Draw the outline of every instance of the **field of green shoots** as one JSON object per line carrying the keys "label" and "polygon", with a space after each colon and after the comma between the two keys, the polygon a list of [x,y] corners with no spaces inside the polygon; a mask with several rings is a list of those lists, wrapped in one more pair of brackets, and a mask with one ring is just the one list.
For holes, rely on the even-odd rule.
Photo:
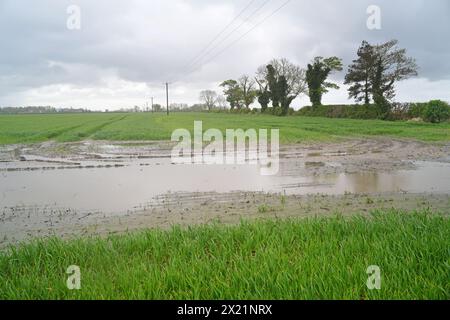
{"label": "field of green shoots", "polygon": [[[335,217],[277,221],[243,222],[237,226],[214,225],[199,226],[188,229],[174,228],[170,231],[152,230],[125,235],[117,235],[106,238],[88,238],[66,241],[54,239],[22,245],[0,253],[0,299],[236,299],[450,299],[450,222],[448,217],[424,213],[402,213],[393,211],[386,213],[374,213],[369,217],[356,216],[349,218]],[[79,265],[81,273],[81,290],[68,290],[66,269],[71,265]],[[375,264],[381,269],[381,290],[369,290],[366,284],[368,279],[367,267]]]}
{"label": "field of green shoots", "polygon": [[170,140],[173,130],[180,128],[193,129],[194,121],[199,120],[203,121],[203,129],[217,128],[225,132],[225,129],[274,128],[279,128],[281,143],[291,143],[307,141],[325,141],[343,137],[384,136],[415,139],[423,141],[450,141],[450,123],[436,124],[401,122],[392,122],[377,120],[361,120],[318,118],[294,116],[288,117],[279,117],[267,115],[249,115],[206,113],[178,113],[167,116],[162,113],[157,114],[147,113],[85,113],[87,114],[0,115],[0,144],[28,143],[54,140],[63,142],[89,139],[112,140]]}

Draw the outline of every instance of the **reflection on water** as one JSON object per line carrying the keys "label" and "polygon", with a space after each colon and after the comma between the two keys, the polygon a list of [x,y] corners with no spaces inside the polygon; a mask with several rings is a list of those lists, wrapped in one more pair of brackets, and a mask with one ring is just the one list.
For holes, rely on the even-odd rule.
{"label": "reflection on water", "polygon": [[330,175],[320,178],[320,180],[325,179],[333,186],[333,193],[339,193],[343,190],[348,192],[357,193],[372,193],[394,191],[392,192],[407,191],[405,190],[411,191],[424,192],[434,186],[429,186],[429,188],[423,186],[416,186],[417,181],[415,177],[418,172],[406,171],[399,171],[392,173],[364,172],[365,173],[348,174]]}
{"label": "reflection on water", "polygon": [[450,163],[417,162],[418,167],[417,170],[401,170],[388,173],[373,172],[369,172],[350,174],[343,174],[333,177],[326,177],[326,179],[331,179],[334,185],[333,189],[339,193],[343,190],[355,193],[407,192],[418,193],[424,192],[435,193],[446,193],[450,192]]}
{"label": "reflection on water", "polygon": [[418,170],[402,170],[389,173],[370,172],[345,174],[333,174],[313,176],[303,176],[295,174],[295,170],[289,170],[289,175],[261,176],[258,166],[244,165],[231,166],[223,165],[172,165],[169,161],[158,159],[150,159],[145,163],[131,163],[123,167],[55,170],[13,171],[0,171],[0,207],[33,206],[44,206],[70,208],[82,211],[91,210],[109,212],[120,212],[135,209],[143,204],[151,202],[154,197],[169,192],[214,192],[247,191],[284,192],[288,194],[303,194],[322,193],[327,194],[396,192],[415,192],[450,193],[450,164],[434,162],[417,162]]}

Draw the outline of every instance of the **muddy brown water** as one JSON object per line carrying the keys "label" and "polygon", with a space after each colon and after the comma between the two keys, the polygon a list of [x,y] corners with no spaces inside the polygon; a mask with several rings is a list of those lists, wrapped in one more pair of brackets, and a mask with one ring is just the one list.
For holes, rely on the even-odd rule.
{"label": "muddy brown water", "polygon": [[157,200],[159,195],[181,192],[211,192],[224,193],[236,191],[248,191],[305,195],[318,193],[332,195],[348,193],[380,193],[392,192],[449,194],[450,190],[450,163],[442,161],[417,161],[409,162],[409,167],[385,171],[340,172],[342,170],[322,170],[322,168],[339,168],[343,164],[336,162],[306,161],[297,157],[293,160],[288,157],[281,159],[279,175],[271,176],[261,176],[258,165],[173,165],[168,157],[150,158],[141,157],[127,160],[117,159],[113,162],[80,161],[48,160],[42,158],[19,162],[0,163],[0,208],[22,208],[43,207],[66,208],[80,212],[87,212],[91,211],[107,213],[128,212],[141,209]]}
{"label": "muddy brown water", "polygon": [[[450,144],[434,145],[413,141],[378,138],[374,139],[356,139],[326,143],[283,145],[280,150],[280,172],[274,176],[262,176],[258,165],[173,165],[169,156],[173,145],[166,142],[139,142],[86,141],[71,143],[46,142],[34,145],[14,145],[0,146],[0,248],[23,241],[50,236],[72,237],[90,235],[102,235],[146,228],[167,228],[173,225],[192,225],[214,221],[237,223],[242,219],[297,217],[337,213],[346,214],[358,214],[378,209],[425,210],[441,213],[450,212]],[[272,210],[260,213],[261,205]],[[288,196],[280,197],[280,193]]]}

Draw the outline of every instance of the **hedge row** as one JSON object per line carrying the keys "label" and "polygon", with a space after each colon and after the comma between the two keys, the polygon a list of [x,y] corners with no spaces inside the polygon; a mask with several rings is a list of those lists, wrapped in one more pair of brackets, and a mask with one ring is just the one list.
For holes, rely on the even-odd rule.
{"label": "hedge row", "polygon": [[303,108],[296,112],[297,115],[304,116],[311,116],[335,118],[368,119],[403,120],[409,120],[413,119],[427,122],[438,123],[450,120],[450,107],[448,103],[438,100],[433,100],[426,103],[396,103],[392,104],[388,113],[381,116],[377,105],[373,104],[365,105],[325,105],[313,107],[309,106]]}

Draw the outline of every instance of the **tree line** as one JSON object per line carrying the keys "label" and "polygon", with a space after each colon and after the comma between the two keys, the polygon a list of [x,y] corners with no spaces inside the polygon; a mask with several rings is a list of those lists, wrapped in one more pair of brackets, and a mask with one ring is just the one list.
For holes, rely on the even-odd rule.
{"label": "tree line", "polygon": [[0,107],[0,114],[38,114],[59,113],[87,113],[92,111],[85,108],[55,108],[51,106],[26,106],[22,107]]}
{"label": "tree line", "polygon": [[[329,77],[334,73],[343,71],[344,66],[341,58],[334,57],[316,57],[304,68],[293,63],[286,59],[274,59],[257,69],[255,76],[243,75],[238,80],[231,79],[224,81],[220,84],[227,102],[232,110],[248,109],[256,100],[261,105],[261,112],[268,112],[278,115],[287,115],[293,100],[302,94],[308,95],[313,108],[322,106],[322,96],[331,90],[340,89],[337,84],[329,81]],[[357,57],[348,68],[344,83],[349,86],[348,91],[349,97],[359,103],[369,104],[373,102],[380,117],[388,113],[395,94],[395,84],[399,81],[418,75],[418,68],[415,59],[407,56],[406,49],[399,48],[397,40],[392,40],[382,44],[373,45],[364,40],[357,52]],[[220,96],[215,91],[205,90],[200,93],[200,99],[210,111],[214,108]]]}

